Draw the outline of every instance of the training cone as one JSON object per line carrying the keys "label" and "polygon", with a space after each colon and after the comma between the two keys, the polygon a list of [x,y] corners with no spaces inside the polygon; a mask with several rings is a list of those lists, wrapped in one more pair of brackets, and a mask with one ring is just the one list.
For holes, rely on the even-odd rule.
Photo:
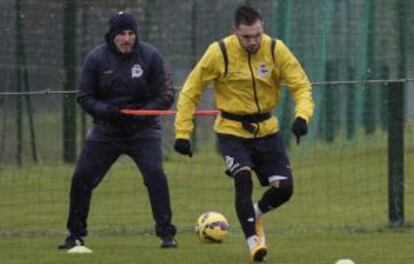
{"label": "training cone", "polygon": [[76,254],[90,253],[94,252],[90,249],[84,246],[76,246],[72,248],[67,251],[67,253]]}

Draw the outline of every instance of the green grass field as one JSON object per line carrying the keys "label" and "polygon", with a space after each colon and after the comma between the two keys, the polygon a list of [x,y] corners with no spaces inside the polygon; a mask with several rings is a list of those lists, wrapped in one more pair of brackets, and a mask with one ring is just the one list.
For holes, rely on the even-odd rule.
{"label": "green grass field", "polygon": [[[1,263],[53,264],[58,263],[86,263],[90,264],[105,263],[189,263],[247,263],[247,249],[240,236],[232,234],[223,244],[203,244],[192,234],[186,233],[177,235],[179,243],[179,248],[171,250],[158,249],[158,240],[148,235],[115,235],[91,236],[88,244],[95,252],[91,254],[76,255],[59,252],[56,248],[56,244],[60,241],[60,237],[10,238],[0,240],[0,253]],[[338,258],[351,258],[356,264],[407,264],[412,263],[414,256],[412,248],[414,241],[413,232],[392,232],[348,233],[327,232],[319,233],[298,233],[271,234],[267,236],[269,247],[269,253],[266,263],[295,264],[334,264]]]}
{"label": "green grass field", "polygon": [[[178,228],[179,249],[173,250],[163,250],[159,248],[159,241],[153,234],[153,225],[147,195],[140,176],[130,159],[123,158],[115,164],[94,194],[89,220],[90,234],[85,241],[95,252],[90,255],[72,255],[59,252],[56,248],[66,235],[65,225],[67,214],[69,184],[74,165],[65,165],[54,162],[46,162],[40,165],[26,165],[20,168],[5,165],[0,170],[0,263],[230,263],[247,263],[248,252],[234,211],[232,180],[224,175],[223,161],[215,154],[213,142],[207,147],[201,148],[191,160],[167,151],[165,169],[169,178],[175,223]],[[290,151],[295,179],[295,193],[290,202],[274,212],[264,216],[269,252],[267,263],[317,264],[321,263],[332,264],[339,258],[351,258],[358,264],[404,264],[413,263],[414,253],[412,246],[414,242],[413,229],[410,225],[414,218],[412,207],[414,196],[410,187],[414,185],[413,177],[406,176],[406,228],[388,229],[387,173],[386,136],[379,134],[353,141],[338,140],[330,144],[310,142],[298,147],[292,144]],[[220,211],[227,217],[231,225],[230,235],[223,244],[213,245],[200,243],[194,232],[194,224],[198,216],[206,210]],[[406,160],[407,174],[413,171],[412,165],[413,153],[407,150]],[[255,180],[254,199],[258,199],[263,190]]]}

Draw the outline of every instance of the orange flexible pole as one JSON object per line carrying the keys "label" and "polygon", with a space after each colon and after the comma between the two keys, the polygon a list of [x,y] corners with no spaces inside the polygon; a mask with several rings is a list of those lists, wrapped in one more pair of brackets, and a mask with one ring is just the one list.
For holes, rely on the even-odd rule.
{"label": "orange flexible pole", "polygon": [[[167,116],[176,115],[177,111],[175,110],[143,110],[125,109],[121,109],[121,112],[128,115],[135,115],[139,116],[148,115]],[[193,114],[196,116],[215,116],[220,112],[217,110],[198,110]]]}

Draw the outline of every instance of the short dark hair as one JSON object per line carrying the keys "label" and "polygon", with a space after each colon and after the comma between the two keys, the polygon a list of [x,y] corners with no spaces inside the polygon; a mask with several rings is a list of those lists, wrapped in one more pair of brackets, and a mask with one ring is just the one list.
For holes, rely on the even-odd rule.
{"label": "short dark hair", "polygon": [[262,17],[258,10],[254,8],[249,6],[244,5],[238,7],[235,12],[234,23],[235,26],[239,26],[241,24],[246,25],[250,25],[254,24],[257,20],[263,21]]}

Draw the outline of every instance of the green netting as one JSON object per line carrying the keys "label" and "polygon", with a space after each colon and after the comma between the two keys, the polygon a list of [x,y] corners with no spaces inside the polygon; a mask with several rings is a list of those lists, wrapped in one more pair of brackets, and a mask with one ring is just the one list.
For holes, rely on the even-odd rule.
{"label": "green netting", "polygon": [[[114,12],[124,8],[131,11],[139,20],[139,37],[152,43],[160,50],[173,70],[175,85],[179,89],[189,71],[210,43],[231,33],[234,7],[248,2],[262,11],[266,32],[284,41],[298,57],[314,85],[316,110],[306,142],[298,148],[291,139],[290,126],[293,116],[293,106],[286,89],[283,93],[279,106],[275,111],[281,122],[281,132],[289,148],[295,170],[297,189],[294,200],[278,214],[273,216],[278,228],[301,227],[309,229],[354,227],[375,228],[389,224],[388,207],[388,150],[399,142],[388,142],[390,126],[403,125],[405,139],[404,154],[406,222],[412,222],[414,218],[412,205],[414,200],[412,172],[413,156],[414,81],[414,1],[404,0],[363,1],[351,0],[347,1],[313,0],[305,1],[155,0],[116,1],[104,0],[71,1],[3,0],[0,4],[0,26],[3,39],[0,44],[0,122],[0,233],[18,233],[34,231],[47,232],[63,228],[66,215],[67,193],[74,160],[79,151],[90,120],[80,110],[74,102],[77,79],[86,53],[103,40],[108,18]],[[214,136],[210,119],[198,120],[197,156],[191,164],[172,153],[172,118],[165,119],[164,140],[167,161],[166,169],[171,179],[173,200],[176,205],[177,225],[189,229],[201,210],[220,208],[234,222],[231,182],[223,175],[223,163],[214,150]],[[126,160],[115,167],[97,195],[97,204],[91,220],[96,230],[129,231],[136,228],[138,222],[148,224],[151,220],[144,202],[135,207],[135,201],[142,199],[145,190],[135,186],[137,173],[130,161]],[[403,106],[403,119],[390,115],[389,102],[401,85],[404,89],[397,103]],[[210,108],[214,106],[211,89],[204,96],[200,108]]]}

